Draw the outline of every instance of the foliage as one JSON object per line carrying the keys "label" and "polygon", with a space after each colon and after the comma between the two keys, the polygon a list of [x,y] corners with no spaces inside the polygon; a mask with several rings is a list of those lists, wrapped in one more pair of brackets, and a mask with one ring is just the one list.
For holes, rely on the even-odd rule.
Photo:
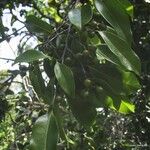
{"label": "foliage", "polygon": [[[15,28],[15,32],[11,35],[7,35],[7,28],[4,27],[2,19],[0,20],[1,42],[5,40],[9,41],[14,36],[25,34],[20,42],[18,56],[14,62],[19,64],[19,70],[9,71],[9,77],[5,82],[1,78],[2,83],[0,88],[3,93],[0,103],[5,107],[0,109],[2,122],[4,126],[12,121],[12,124],[14,132],[13,138],[5,144],[4,149],[30,149],[32,150],[65,149],[132,149],[149,148],[149,124],[149,104],[150,98],[149,55],[149,19],[147,13],[149,13],[149,3],[134,1],[132,5],[128,0],[104,0],[88,0],[72,1],[64,0],[60,1],[52,0],[49,1],[31,0],[22,1],[16,0],[14,1],[6,1],[0,2],[2,8],[0,16],[7,7],[12,15],[12,24],[18,21],[22,23],[26,29],[21,32]],[[10,86],[17,75],[21,75],[22,79],[21,84],[22,88],[21,92],[16,96],[12,92],[11,94],[17,101],[5,99]],[[35,37],[38,43],[34,49],[27,49],[26,44],[30,37]],[[13,10],[21,5],[22,9],[19,15],[24,17],[26,21],[21,21],[18,17],[14,15]],[[6,124],[4,118],[5,114],[10,114],[11,110],[13,115],[6,118]],[[133,5],[136,11],[133,15]],[[26,6],[31,8],[28,12]],[[26,39],[24,43],[22,39]],[[10,135],[6,131],[5,134]],[[12,105],[9,110],[9,105]]]}

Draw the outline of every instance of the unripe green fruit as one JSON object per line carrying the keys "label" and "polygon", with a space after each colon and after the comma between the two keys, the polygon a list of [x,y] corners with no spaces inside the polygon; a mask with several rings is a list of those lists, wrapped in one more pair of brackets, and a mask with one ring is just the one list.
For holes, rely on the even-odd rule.
{"label": "unripe green fruit", "polygon": [[75,56],[76,59],[81,60],[83,55],[81,54],[83,53],[77,53]]}
{"label": "unripe green fruit", "polygon": [[70,57],[68,57],[65,59],[66,63],[71,63],[72,61]]}
{"label": "unripe green fruit", "polygon": [[[91,38],[93,38],[95,35],[95,33],[93,32],[89,32],[88,36]],[[94,24],[94,26],[95,26],[95,25]]]}
{"label": "unripe green fruit", "polygon": [[97,86],[96,88],[96,92],[99,93],[103,92],[103,88],[101,86]]}
{"label": "unripe green fruit", "polygon": [[90,79],[85,79],[84,82],[84,86],[88,88],[91,86],[92,82]]}
{"label": "unripe green fruit", "polygon": [[61,96],[57,96],[56,99],[57,102],[59,102],[63,99],[62,98]]}
{"label": "unripe green fruit", "polygon": [[84,50],[82,53],[85,57],[89,56],[89,51],[88,50]]}
{"label": "unripe green fruit", "polygon": [[82,89],[81,95],[85,98],[89,96],[89,91],[83,90]]}

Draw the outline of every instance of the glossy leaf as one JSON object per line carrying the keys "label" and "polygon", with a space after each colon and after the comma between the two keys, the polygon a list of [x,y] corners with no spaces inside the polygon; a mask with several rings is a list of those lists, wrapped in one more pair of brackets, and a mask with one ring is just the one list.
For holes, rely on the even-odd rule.
{"label": "glossy leaf", "polygon": [[107,25],[106,31],[107,29],[107,32],[113,33],[113,34],[117,35],[117,33],[112,27],[108,26]]}
{"label": "glossy leaf", "polygon": [[45,150],[57,150],[57,145],[58,135],[58,131],[55,117],[53,113],[52,112],[49,116],[47,128],[46,137],[46,146]]}
{"label": "glossy leaf", "polygon": [[102,87],[107,95],[108,96],[112,98],[114,106],[117,109],[119,109],[121,102],[121,101],[125,96],[126,98],[125,92],[124,94],[124,89],[122,79],[121,73],[113,66],[112,67],[109,63],[109,65],[104,65],[104,66],[99,68],[99,70],[93,69],[95,68],[90,68],[90,71],[92,75],[94,81],[101,87]]}
{"label": "glossy leaf", "polygon": [[99,78],[96,79],[98,84],[103,87],[103,88],[106,92],[106,94],[110,97],[111,97],[113,104],[114,107],[118,110],[119,109],[121,104],[121,100],[122,100],[124,96],[121,95],[116,93],[115,91],[108,82],[102,79],[97,79]]}
{"label": "glossy leaf", "polygon": [[78,53],[84,50],[85,48],[84,47],[79,40],[79,39],[74,38],[71,42],[71,49],[76,53]]}
{"label": "glossy leaf", "polygon": [[39,60],[40,59],[48,58],[48,56],[43,53],[39,51],[33,50],[29,50],[25,51],[25,52],[21,54],[16,58],[14,63],[19,63],[23,62],[28,63]]}
{"label": "glossy leaf", "polygon": [[140,84],[138,80],[135,75],[131,72],[125,72],[123,71],[122,73],[124,86],[126,90],[126,92],[129,94],[127,95],[131,94],[141,88]]}
{"label": "glossy leaf", "polygon": [[47,125],[48,121],[48,115],[44,115],[44,116],[39,117],[34,126],[32,130],[32,137],[30,142],[31,150],[42,150],[42,149],[44,150],[45,149],[44,145],[45,147],[46,132]]}
{"label": "glossy leaf", "polygon": [[116,35],[112,33],[105,31],[103,32],[99,32],[102,37],[109,48],[117,57],[123,66],[126,67],[127,70],[135,72],[138,76],[140,73],[141,66],[139,58],[137,56],[130,47],[124,40],[120,38]]}
{"label": "glossy leaf", "polygon": [[[32,85],[38,97],[44,100],[46,99],[43,99],[43,98],[45,94],[44,94],[46,90],[46,89],[43,77],[42,76],[40,68],[38,63],[33,63],[30,68],[29,73],[29,77]],[[46,100],[45,102],[47,103]]]}
{"label": "glossy leaf", "polygon": [[105,59],[110,62],[115,64],[121,68],[126,70],[126,67],[123,66],[117,56],[110,50],[106,44],[102,44],[100,45],[99,45],[96,51],[96,55],[99,56],[97,57],[99,60],[99,57],[103,57]]}
{"label": "glossy leaf", "polygon": [[[130,102],[124,100],[120,100],[120,104],[117,110],[121,113],[123,114],[127,114],[134,113],[135,109],[135,106]],[[116,110],[115,104],[113,99],[110,97],[108,97],[106,103],[106,105],[112,109]]]}
{"label": "glossy leaf", "polygon": [[116,0],[95,0],[95,5],[100,14],[104,17],[109,24],[113,26],[114,30],[115,29],[119,36],[120,36],[127,41],[130,46],[132,41],[132,36],[131,31],[129,18],[125,10],[121,4]]}
{"label": "glossy leaf", "polygon": [[88,95],[85,97],[81,97],[86,101],[88,101],[91,105],[92,107],[96,108],[103,107],[105,103],[106,97],[107,96],[105,90],[101,87],[97,87],[95,91],[90,90]]}
{"label": "glossy leaf", "polygon": [[38,18],[33,15],[29,15],[28,17],[27,15],[26,22],[26,26],[29,31],[30,32],[36,34],[38,36],[43,36],[45,34],[47,35],[51,33],[52,29],[52,27],[48,23],[44,21],[39,18]]}
{"label": "glossy leaf", "polygon": [[51,79],[47,85],[44,92],[43,93],[43,98],[45,102],[46,103],[50,105],[52,105],[54,102],[55,93],[54,82],[55,84],[54,79],[51,78]]}
{"label": "glossy leaf", "polygon": [[100,43],[101,45],[101,42],[98,36],[96,35],[93,36],[95,37],[89,38],[89,43],[90,41],[91,45],[98,46]]}
{"label": "glossy leaf", "polygon": [[33,150],[49,150],[51,149],[56,150],[57,141],[58,137],[58,132],[55,118],[52,112],[51,114],[42,116],[38,118],[34,126],[33,125],[32,135],[30,143],[30,149]]}
{"label": "glossy leaf", "polygon": [[90,126],[94,123],[96,115],[96,110],[91,104],[91,102],[87,101],[86,100],[86,99],[81,98],[83,97],[76,96],[76,98],[72,100],[73,99],[69,100],[69,102],[70,106],[73,113],[73,114],[78,121],[83,125],[86,126]]}
{"label": "glossy leaf", "polygon": [[108,96],[106,100],[106,106],[114,110],[120,111],[119,110],[121,106],[122,100],[122,99],[119,98],[121,97],[114,97]]}
{"label": "glossy leaf", "polygon": [[43,64],[44,70],[49,78],[50,79],[54,77],[54,70],[55,60],[53,59],[49,60],[51,59],[44,59]]}
{"label": "glossy leaf", "polygon": [[40,64],[34,63],[33,63],[30,68],[29,73],[29,77],[32,85],[38,97],[38,98],[42,99],[45,103],[50,105],[53,104],[54,96],[54,90],[55,92],[54,85],[54,81],[51,77],[51,79],[47,85],[48,86],[45,86],[45,82],[42,75],[39,65]]}
{"label": "glossy leaf", "polygon": [[80,7],[73,9],[70,11],[69,10],[68,16],[71,23],[80,29],[92,19],[92,16],[93,14],[91,6],[87,4],[88,5],[84,5]]}
{"label": "glossy leaf", "polygon": [[67,94],[71,97],[74,97],[75,95],[75,86],[74,77],[72,71],[71,72],[70,68],[63,64],[61,64],[57,62],[55,65],[54,69],[55,75],[57,79],[59,84],[61,87],[66,93]]}
{"label": "glossy leaf", "polygon": [[123,4],[123,6],[126,10],[128,14],[132,17],[133,17],[133,6],[130,2],[129,0],[119,0],[117,1],[121,3],[122,6]]}
{"label": "glossy leaf", "polygon": [[60,138],[70,144],[74,145],[76,143],[70,139],[65,132],[63,125],[63,117],[61,115],[62,110],[56,105],[58,104],[55,104],[54,111],[56,117],[58,129],[59,130],[59,134]]}
{"label": "glossy leaf", "polygon": [[101,66],[100,67],[96,69],[91,67],[89,68],[93,78],[97,78],[98,80],[102,80],[108,84],[113,92],[114,93],[119,94],[123,94],[124,90],[122,79],[122,75],[118,69],[113,65],[110,64],[106,65],[108,64]]}
{"label": "glossy leaf", "polygon": [[135,110],[135,106],[132,104],[128,102],[124,101],[122,101],[119,109],[119,112],[124,114],[128,114],[132,112],[133,114]]}

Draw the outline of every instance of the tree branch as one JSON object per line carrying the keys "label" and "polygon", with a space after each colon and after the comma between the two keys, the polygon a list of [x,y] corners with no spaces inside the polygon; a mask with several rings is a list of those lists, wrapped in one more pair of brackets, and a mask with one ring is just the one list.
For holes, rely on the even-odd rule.
{"label": "tree branch", "polygon": [[6,58],[0,57],[1,60],[14,61],[15,59]]}
{"label": "tree branch", "polygon": [[64,58],[67,50],[68,48],[68,42],[71,28],[71,24],[69,24],[68,31],[66,39],[66,42],[64,50],[62,56],[62,64],[64,62]]}

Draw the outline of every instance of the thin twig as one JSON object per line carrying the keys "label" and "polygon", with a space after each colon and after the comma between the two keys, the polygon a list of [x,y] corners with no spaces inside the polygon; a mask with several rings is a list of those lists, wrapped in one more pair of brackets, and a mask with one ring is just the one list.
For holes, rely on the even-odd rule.
{"label": "thin twig", "polygon": [[4,58],[0,57],[1,60],[14,61],[16,59]]}
{"label": "thin twig", "polygon": [[14,55],[15,57],[16,55],[15,50],[14,50],[8,41],[7,42],[7,43]]}
{"label": "thin twig", "polygon": [[5,39],[3,40],[6,40],[12,36],[12,35],[16,35],[14,34],[16,33],[26,27],[24,26],[20,28],[11,34],[4,37]]}
{"label": "thin twig", "polygon": [[67,50],[68,48],[68,42],[71,28],[71,24],[69,24],[68,31],[66,39],[66,42],[64,50],[62,56],[62,64],[64,62],[64,58]]}
{"label": "thin twig", "polygon": [[10,10],[10,13],[14,16],[16,20],[23,24],[25,23],[19,19],[13,12],[14,11]]}
{"label": "thin twig", "polygon": [[24,84],[22,82],[16,81],[12,81],[12,83]]}
{"label": "thin twig", "polygon": [[63,23],[59,26],[58,27],[48,38],[44,43],[49,43],[53,40],[50,39],[56,39],[54,38],[55,36],[58,37],[55,35],[58,35],[58,31],[62,28],[65,23],[66,25],[66,19],[65,17],[64,22],[61,22]]}
{"label": "thin twig", "polygon": [[[53,35],[57,34],[57,33],[64,25],[64,23],[65,25],[68,20],[68,13],[66,13],[66,15],[64,17],[64,21],[62,23],[52,34]],[[75,2],[73,1],[72,0],[66,9],[68,10],[72,9],[73,5],[74,7]],[[47,39],[49,40],[50,39],[52,39],[51,36]]]}
{"label": "thin twig", "polygon": [[64,30],[59,33],[58,33],[48,41],[50,43],[51,42],[60,35],[64,33],[64,32],[68,30],[69,29],[66,29]]}

